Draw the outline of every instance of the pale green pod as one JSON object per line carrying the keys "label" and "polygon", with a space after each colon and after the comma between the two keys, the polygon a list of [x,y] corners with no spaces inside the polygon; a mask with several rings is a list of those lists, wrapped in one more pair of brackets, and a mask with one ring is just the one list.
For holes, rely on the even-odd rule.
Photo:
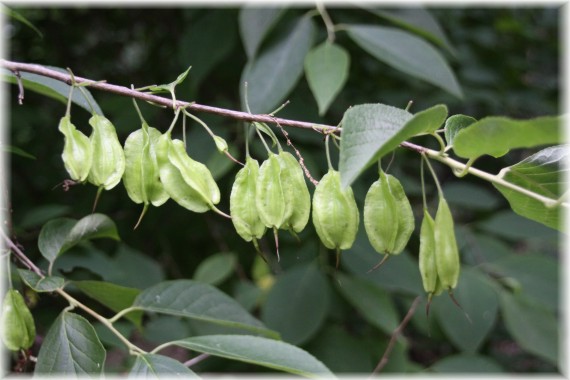
{"label": "pale green pod", "polygon": [[359,221],[359,213],[352,190],[349,186],[345,190],[341,190],[340,176],[339,172],[331,169],[322,178],[316,188],[313,196],[312,205],[312,220],[318,235],[320,239],[327,248],[341,250],[349,249],[354,243],[358,229]]}
{"label": "pale green pod", "polygon": [[0,323],[2,340],[8,349],[14,351],[31,347],[34,342],[36,332],[33,317],[30,311],[25,303],[24,299],[17,290],[9,289],[4,298],[2,308],[2,314]]}
{"label": "pale green pod", "polygon": [[98,187],[103,187],[106,191],[114,188],[120,181],[123,175],[125,168],[125,157],[123,149],[118,139],[115,128],[111,122],[102,115],[95,115],[90,118],[89,123],[93,129],[90,139],[93,153],[93,162],[88,177],[88,181]]}
{"label": "pale green pod", "polygon": [[432,294],[436,292],[438,280],[438,277],[435,258],[435,249],[436,251],[435,242],[434,221],[427,209],[424,209],[424,216],[422,222],[420,232],[419,259],[419,268],[424,289],[428,293]]}
{"label": "pale green pod", "polygon": [[458,281],[460,270],[460,262],[458,248],[455,237],[454,224],[452,215],[448,205],[444,197],[440,196],[438,208],[435,219],[434,235],[435,237],[435,259],[439,279],[443,288],[447,290],[454,289]]}
{"label": "pale green pod", "polygon": [[268,159],[263,162],[259,170],[258,179],[256,185],[257,198],[256,205],[259,216],[266,227],[280,229],[285,220],[285,214],[286,208],[281,179],[281,167],[277,154],[271,153]]}
{"label": "pale green pod", "polygon": [[246,241],[251,241],[254,239],[260,239],[264,234],[266,230],[266,226],[261,220],[258,213],[256,204],[257,196],[256,188],[259,172],[259,165],[257,160],[247,156],[245,166],[238,171],[233,184],[230,196],[230,209],[231,219],[237,233]]}
{"label": "pale green pod", "polygon": [[70,117],[66,116],[61,118],[58,128],[60,132],[64,135],[64,149],[62,154],[62,158],[64,165],[72,180],[82,182],[86,181],[87,178],[92,165],[93,157],[91,145],[89,138],[76,128],[71,122]]}
{"label": "pale green pod", "polygon": [[228,151],[228,145],[226,141],[226,140],[219,136],[213,136],[214,141],[217,149],[220,153],[223,153]]}
{"label": "pale green pod", "polygon": [[284,215],[284,228],[290,229],[297,233],[302,231],[307,224],[309,219],[311,206],[310,194],[307,186],[301,166],[292,154],[288,152],[281,151],[278,156],[280,162],[281,172],[280,176],[286,209]]}

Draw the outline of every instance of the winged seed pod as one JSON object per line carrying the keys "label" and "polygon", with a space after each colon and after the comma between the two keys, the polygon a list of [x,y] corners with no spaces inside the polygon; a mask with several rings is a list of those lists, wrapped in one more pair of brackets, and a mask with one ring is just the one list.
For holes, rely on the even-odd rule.
{"label": "winged seed pod", "polygon": [[442,290],[441,285],[438,290],[438,282],[439,282],[436,265],[435,254],[436,256],[435,235],[435,223],[428,210],[424,208],[424,215],[420,231],[419,262],[419,268],[424,289],[429,295],[429,300],[434,295],[440,294]]}
{"label": "winged seed pod", "polygon": [[282,150],[278,155],[281,169],[280,177],[283,193],[285,205],[285,215],[284,228],[291,230],[297,233],[301,232],[305,227],[308,222],[310,214],[311,204],[310,196],[301,167],[298,162],[292,154]]}
{"label": "winged seed pod", "polygon": [[4,298],[2,308],[2,314],[0,323],[2,340],[8,349],[14,351],[31,347],[34,342],[36,332],[33,317],[22,296],[17,290],[9,289]]}
{"label": "winged seed pod", "polygon": [[91,144],[89,138],[80,131],[72,124],[69,116],[65,116],[60,119],[58,129],[64,136],[64,149],[62,154],[62,158],[64,165],[72,180],[80,182],[85,182],[87,178],[92,165],[93,158]]}
{"label": "winged seed pod", "polygon": [[281,179],[281,165],[278,156],[271,152],[269,158],[263,162],[259,170],[259,174],[256,186],[257,197],[256,206],[260,219],[267,227],[275,230],[281,228],[286,219],[287,206],[285,202],[283,186]]}
{"label": "winged seed pod", "polygon": [[434,230],[435,246],[435,260],[439,279],[443,288],[447,290],[455,289],[458,281],[460,270],[460,265],[459,254],[455,236],[453,218],[448,205],[444,197],[440,195],[438,209],[436,213]]}
{"label": "winged seed pod", "polygon": [[393,175],[386,174],[380,169],[379,179],[372,184],[365,198],[364,213],[364,224],[367,235],[371,244],[376,251],[380,253],[394,255],[401,253],[407,244],[414,229],[414,218],[411,206],[401,184]]}

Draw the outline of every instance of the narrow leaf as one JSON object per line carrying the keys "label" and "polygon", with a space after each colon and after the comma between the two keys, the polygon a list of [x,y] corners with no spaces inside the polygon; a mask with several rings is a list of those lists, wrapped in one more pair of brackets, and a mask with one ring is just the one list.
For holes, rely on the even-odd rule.
{"label": "narrow leaf", "polygon": [[39,352],[35,369],[35,374],[48,375],[62,375],[83,376],[87,375],[97,377],[102,374],[106,353],[104,348],[99,340],[93,327],[86,319],[74,313],[63,311],[50,328],[44,339]]}
{"label": "narrow leaf", "polygon": [[308,53],[305,59],[305,72],[309,86],[318,104],[319,111],[319,115],[323,115],[344,85],[348,77],[348,73],[350,57],[346,50],[340,46],[327,41],[313,49]]}
{"label": "narrow leaf", "polygon": [[18,269],[18,272],[23,281],[31,288],[37,292],[52,292],[58,289],[62,289],[65,284],[64,278],[53,276],[41,277],[37,274],[31,271],[22,269]]}
{"label": "narrow leaf", "polygon": [[269,7],[269,3],[263,6],[265,7],[255,7],[246,5],[241,8],[239,15],[239,28],[241,37],[248,59],[251,60],[255,55],[267,35],[284,13],[285,9],[278,7]]}
{"label": "narrow leaf", "polygon": [[15,146],[2,144],[2,150],[5,152],[20,156],[26,158],[33,160],[37,159],[36,158],[35,156],[18,147]]}
{"label": "narrow leaf", "polygon": [[503,156],[512,149],[519,148],[529,148],[544,145],[561,143],[562,137],[561,129],[562,118],[554,116],[547,116],[526,120],[517,120],[504,117],[486,117],[461,130],[455,137],[453,150],[459,156],[465,158],[476,158],[486,154],[497,158]]}
{"label": "narrow leaf", "polygon": [[385,63],[394,68],[412,76],[416,77],[441,88],[457,97],[462,98],[462,91],[451,69],[441,54],[427,42],[407,32],[395,28],[365,25],[349,25],[348,30],[349,36],[361,47],[380,61]]}
{"label": "narrow leaf", "polygon": [[150,378],[154,379],[163,378],[199,378],[195,373],[178,361],[166,356],[154,354],[146,354],[142,355],[138,355],[128,375],[129,378]]}
{"label": "narrow leaf", "polygon": [[194,274],[193,279],[197,281],[209,284],[215,286],[221,283],[229,277],[234,271],[237,262],[237,258],[235,254],[230,252],[222,253],[215,254],[202,261],[199,265]]}
{"label": "narrow leaf", "polygon": [[43,35],[40,30],[36,27],[27,19],[22,15],[14,10],[1,4],[0,5],[0,13],[4,14],[22,23],[27,26],[31,29],[41,38],[43,38]]}
{"label": "narrow leaf", "polygon": [[241,305],[221,291],[209,285],[200,283],[190,280],[176,280],[163,282],[143,291],[136,299],[133,306],[141,310],[179,316],[213,323],[226,326],[239,328],[272,337],[278,336],[275,332],[267,329],[263,324],[248,313]]}
{"label": "narrow leaf", "polygon": [[172,344],[195,351],[225,358],[258,365],[311,378],[327,377],[334,376],[327,367],[307,352],[297,347],[287,343],[261,337],[240,335],[211,335],[194,337],[172,342]]}
{"label": "narrow leaf", "polygon": [[110,218],[103,214],[94,213],[79,220],[71,230],[65,240],[60,250],[60,254],[82,241],[98,238],[110,238],[116,240],[120,240],[116,226],[114,222]]}
{"label": "narrow leaf", "polygon": [[476,122],[476,118],[464,115],[458,114],[450,117],[446,120],[445,125],[445,136],[448,146],[453,146],[453,141],[458,132],[463,129]]}

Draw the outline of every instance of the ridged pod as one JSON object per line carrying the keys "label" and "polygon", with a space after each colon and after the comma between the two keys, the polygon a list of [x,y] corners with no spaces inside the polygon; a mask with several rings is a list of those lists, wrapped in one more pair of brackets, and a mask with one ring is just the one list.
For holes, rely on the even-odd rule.
{"label": "ridged pod", "polygon": [[435,229],[435,223],[427,209],[424,209],[424,215],[420,231],[419,262],[419,268],[424,289],[427,293],[436,295],[437,290],[441,291],[441,285],[439,290],[438,287],[438,277],[435,258],[436,252],[434,227]]}
{"label": "ridged pod", "polygon": [[64,135],[64,149],[62,154],[62,158],[64,165],[72,180],[80,182],[85,182],[87,178],[92,165],[93,157],[91,145],[89,138],[80,131],[72,124],[69,115],[61,118],[58,128],[60,132]]}
{"label": "ridged pod", "polygon": [[2,340],[8,349],[14,351],[31,347],[34,342],[36,332],[33,317],[30,311],[25,303],[24,299],[18,291],[13,289],[9,289],[4,298],[2,308],[2,314],[0,323]]}
{"label": "ridged pod", "polygon": [[118,139],[115,128],[111,122],[102,115],[94,115],[90,118],[89,123],[93,129],[90,139],[93,156],[93,161],[87,180],[96,186],[109,190],[115,187],[120,181],[123,175],[125,168],[125,157],[122,146]]}
{"label": "ridged pod", "polygon": [[440,196],[438,208],[435,219],[434,233],[435,243],[435,258],[438,276],[442,287],[447,290],[455,289],[458,281],[460,270],[460,262],[458,249],[455,236],[453,218],[448,205],[444,197]]}
{"label": "ridged pod", "polygon": [[311,204],[310,196],[301,166],[292,154],[282,150],[278,155],[281,169],[280,177],[283,193],[285,205],[285,220],[283,224],[283,228],[291,230],[298,233],[304,229],[308,222],[310,214]]}
{"label": "ridged pod", "polygon": [[283,186],[281,179],[281,167],[280,160],[276,154],[270,153],[269,158],[263,162],[259,170],[259,174],[256,186],[257,197],[256,206],[259,216],[264,225],[275,230],[281,228],[287,217],[286,212],[288,208],[285,201]]}

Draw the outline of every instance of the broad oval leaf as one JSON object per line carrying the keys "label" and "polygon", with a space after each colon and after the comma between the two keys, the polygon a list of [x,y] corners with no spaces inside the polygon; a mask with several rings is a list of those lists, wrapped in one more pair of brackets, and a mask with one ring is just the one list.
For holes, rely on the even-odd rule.
{"label": "broad oval leaf", "polygon": [[27,270],[22,269],[18,269],[18,272],[23,281],[32,289],[37,292],[52,292],[58,289],[63,289],[65,282],[64,278],[59,277],[55,276],[50,276],[42,277],[34,272]]}
{"label": "broad oval leaf", "polygon": [[99,238],[108,238],[116,240],[120,240],[115,223],[107,216],[103,214],[94,213],[80,219],[74,226],[68,234],[60,250],[59,254],[60,254],[82,241]]}
{"label": "broad oval leaf", "polygon": [[[516,164],[501,170],[499,175],[502,179],[528,190],[557,201],[562,195],[561,190],[566,189],[568,183],[566,178],[563,174],[567,170],[564,166],[570,154],[570,145],[561,145],[544,149]],[[540,201],[501,185],[495,183],[493,184],[509,202],[512,209],[518,214],[541,223],[549,227],[563,231],[563,226],[560,222],[560,205],[553,207],[548,207]]]}
{"label": "broad oval leaf", "polygon": [[168,377],[169,378],[200,378],[195,373],[178,361],[166,356],[155,354],[144,354],[142,355],[138,355],[128,375],[129,378],[150,378],[155,379]]}
{"label": "broad oval leaf", "polygon": [[235,254],[230,252],[224,252],[215,254],[203,260],[197,268],[194,274],[193,279],[197,281],[209,284],[214,286],[218,285],[228,278],[234,271],[237,262],[237,258]]}
{"label": "broad oval leaf", "polygon": [[210,285],[190,280],[175,280],[162,282],[144,291],[138,295],[133,304],[134,308],[146,311],[178,316],[209,322],[225,326],[239,328],[272,337],[279,336],[273,331],[269,330],[258,320],[249,314],[241,305],[221,291]]}
{"label": "broad oval leaf", "polygon": [[484,118],[472,124],[458,132],[454,139],[453,150],[459,157],[468,158],[476,158],[484,155],[488,155],[498,158],[508,153],[511,149],[536,147],[537,146],[561,143],[563,137],[561,132],[562,118],[555,116],[547,116],[526,120],[517,120],[505,117],[498,117],[494,116]]}
{"label": "broad oval leaf", "polygon": [[465,115],[460,114],[456,114],[448,118],[445,123],[445,137],[447,142],[447,146],[453,146],[453,141],[456,135],[460,130],[465,128],[477,121],[475,118]]}
{"label": "broad oval leaf", "polygon": [[35,371],[35,375],[58,375],[87,376],[97,377],[102,374],[106,353],[92,325],[84,318],[74,313],[63,311],[50,328],[44,339],[38,355]]}
{"label": "broad oval leaf", "polygon": [[284,340],[297,345],[301,344],[311,338],[317,331],[325,320],[328,311],[329,301],[329,287],[326,277],[315,265],[303,265],[294,268],[279,276],[270,291],[262,308],[261,315],[263,321],[271,328],[279,332]]}
{"label": "broad oval leaf", "polygon": [[365,169],[394,149],[402,142],[416,135],[424,133],[432,133],[442,125],[447,115],[447,107],[443,105],[437,105],[413,115],[402,109],[382,104],[365,104],[352,107],[345,112],[342,122],[342,138],[340,151],[339,168],[341,175],[341,182],[343,187],[349,186]]}
{"label": "broad oval leaf", "polygon": [[319,115],[323,115],[342,88],[347,80],[350,61],[350,57],[347,51],[338,45],[327,41],[312,49],[307,55],[304,62],[305,70],[305,74],[310,88],[317,102],[319,110]]}
{"label": "broad oval leaf", "polygon": [[254,60],[248,62],[244,69],[240,82],[241,103],[245,106],[245,96],[243,83],[247,82],[248,86],[247,95],[251,113],[267,113],[273,111],[284,99],[295,86],[303,71],[303,64],[305,57],[311,46],[315,29],[312,19],[308,17],[302,17],[293,22],[288,30],[283,31],[277,40],[260,53]]}
{"label": "broad oval leaf", "polygon": [[459,98],[463,97],[461,89],[450,67],[440,53],[430,44],[412,34],[395,28],[366,25],[349,25],[347,28],[349,36],[361,47],[377,59],[396,69],[439,87]]}
{"label": "broad oval leaf", "polygon": [[330,370],[322,363],[306,351],[285,342],[255,336],[237,335],[209,335],[189,338],[172,342],[171,344],[195,351],[225,358],[258,365],[311,378],[328,377],[333,376]]}
{"label": "broad oval leaf", "polygon": [[69,233],[76,224],[76,220],[68,218],[58,218],[49,221],[43,225],[38,238],[38,247],[43,257],[47,259],[51,263],[55,260],[60,253],[61,249],[65,242]]}
{"label": "broad oval leaf", "polygon": [[430,368],[432,371],[440,373],[455,373],[453,374],[466,373],[470,374],[477,373],[501,373],[506,371],[494,360],[491,357],[474,354],[457,354],[455,355],[448,356],[433,364]]}
{"label": "broad oval leaf", "polygon": [[241,8],[239,15],[239,25],[240,35],[249,61],[255,56],[258,49],[267,35],[283,14],[286,9],[278,7],[269,7],[269,3],[261,7],[257,5],[250,6],[246,5]]}

